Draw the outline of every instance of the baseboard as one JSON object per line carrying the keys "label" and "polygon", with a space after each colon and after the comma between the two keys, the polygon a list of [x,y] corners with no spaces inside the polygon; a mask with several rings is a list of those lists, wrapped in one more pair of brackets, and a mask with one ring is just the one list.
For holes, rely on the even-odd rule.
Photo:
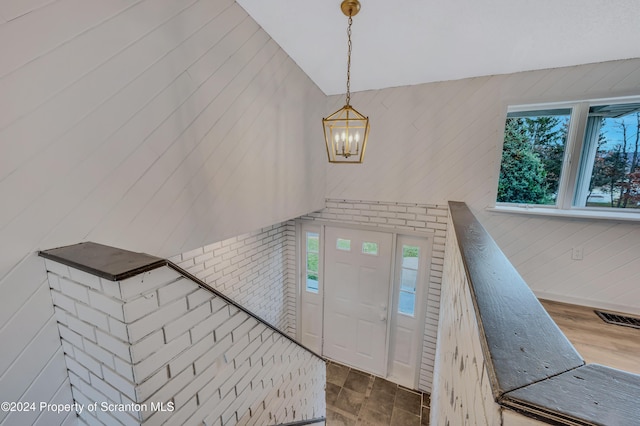
{"label": "baseboard", "polygon": [[550,292],[533,290],[534,294],[540,299],[544,299],[559,302],[596,308],[598,309],[630,314],[635,315],[640,315],[640,307],[634,306],[623,305],[596,300],[592,300],[580,297],[557,294]]}

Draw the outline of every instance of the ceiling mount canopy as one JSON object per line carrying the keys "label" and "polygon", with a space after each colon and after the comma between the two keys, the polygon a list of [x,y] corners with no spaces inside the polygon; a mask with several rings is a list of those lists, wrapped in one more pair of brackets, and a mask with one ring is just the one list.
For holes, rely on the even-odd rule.
{"label": "ceiling mount canopy", "polygon": [[348,18],[348,27],[347,31],[348,41],[347,76],[346,105],[323,120],[324,135],[329,163],[362,163],[369,133],[369,119],[361,114],[350,105],[350,73],[352,44],[351,37],[352,18],[360,11],[360,4],[358,0],[344,0],[341,4],[341,10]]}
{"label": "ceiling mount canopy", "polygon": [[361,5],[360,4],[358,0],[344,0],[341,4],[341,9],[344,14],[348,17],[352,17],[357,15],[360,10]]}

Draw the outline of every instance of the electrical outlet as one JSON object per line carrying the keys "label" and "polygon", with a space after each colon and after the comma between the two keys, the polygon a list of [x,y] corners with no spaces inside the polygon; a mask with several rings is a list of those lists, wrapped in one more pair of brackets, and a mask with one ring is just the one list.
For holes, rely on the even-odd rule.
{"label": "electrical outlet", "polygon": [[579,246],[577,247],[573,247],[572,250],[572,260],[583,260],[583,247]]}

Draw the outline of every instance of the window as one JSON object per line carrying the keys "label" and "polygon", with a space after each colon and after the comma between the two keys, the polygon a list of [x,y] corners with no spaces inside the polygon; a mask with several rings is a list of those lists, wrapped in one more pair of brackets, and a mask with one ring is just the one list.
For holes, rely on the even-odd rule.
{"label": "window", "polygon": [[402,245],[402,259],[400,275],[400,288],[398,306],[398,312],[405,315],[414,316],[415,312],[416,289],[418,278],[419,256],[419,247],[416,246]]}
{"label": "window", "polygon": [[362,253],[365,254],[373,255],[377,256],[378,254],[378,244],[374,242],[363,242],[362,245]]}
{"label": "window", "polygon": [[597,207],[631,209],[640,209],[640,103],[590,106],[588,114],[573,206],[578,207]]}
{"label": "window", "polygon": [[318,293],[319,288],[318,283],[319,246],[319,234],[312,232],[306,232],[306,291],[314,293]]}
{"label": "window", "polygon": [[640,98],[632,102],[626,100],[595,101],[558,105],[529,106],[510,108],[507,115],[504,132],[504,141],[496,201],[499,206],[517,206],[531,208],[553,208],[560,212],[569,210],[599,212],[640,212]]}
{"label": "window", "polygon": [[336,248],[339,250],[346,251],[350,251],[351,249],[350,245],[351,241],[347,239],[344,239],[338,238],[336,244]]}
{"label": "window", "polygon": [[567,136],[568,127],[571,115],[571,109],[561,109],[515,112],[508,113],[505,128],[503,150],[497,198],[497,202],[546,205],[555,205],[559,184]]}

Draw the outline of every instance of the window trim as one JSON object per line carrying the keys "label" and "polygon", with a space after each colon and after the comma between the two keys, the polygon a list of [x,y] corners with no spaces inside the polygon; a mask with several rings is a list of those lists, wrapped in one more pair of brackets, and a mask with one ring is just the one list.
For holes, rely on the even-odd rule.
{"label": "window trim", "polygon": [[486,210],[490,212],[510,214],[516,214],[540,216],[547,216],[562,217],[580,219],[593,219],[619,221],[625,221],[640,222],[640,214],[632,212],[618,212],[609,210],[605,211],[599,210],[595,207],[591,208],[587,211],[583,208],[573,208],[569,210],[560,209],[549,206],[519,205],[497,205],[494,207],[487,207]]}
{"label": "window trim", "polygon": [[[640,102],[640,96],[623,96],[625,97],[605,98],[560,102],[526,104],[507,106],[505,114],[505,123],[507,113],[567,108],[571,109],[571,113],[558,190],[558,194],[555,205],[540,205],[497,202],[494,195],[494,205],[487,207],[487,211],[502,213],[511,213],[591,219],[606,219],[618,221],[640,221],[640,211],[601,207],[582,207],[573,205],[578,178],[585,132],[590,107],[595,106],[634,103]],[[504,144],[504,131],[500,148],[500,154],[502,154],[502,144]],[[498,163],[500,168],[501,159]],[[498,185],[496,181],[496,192]]]}

